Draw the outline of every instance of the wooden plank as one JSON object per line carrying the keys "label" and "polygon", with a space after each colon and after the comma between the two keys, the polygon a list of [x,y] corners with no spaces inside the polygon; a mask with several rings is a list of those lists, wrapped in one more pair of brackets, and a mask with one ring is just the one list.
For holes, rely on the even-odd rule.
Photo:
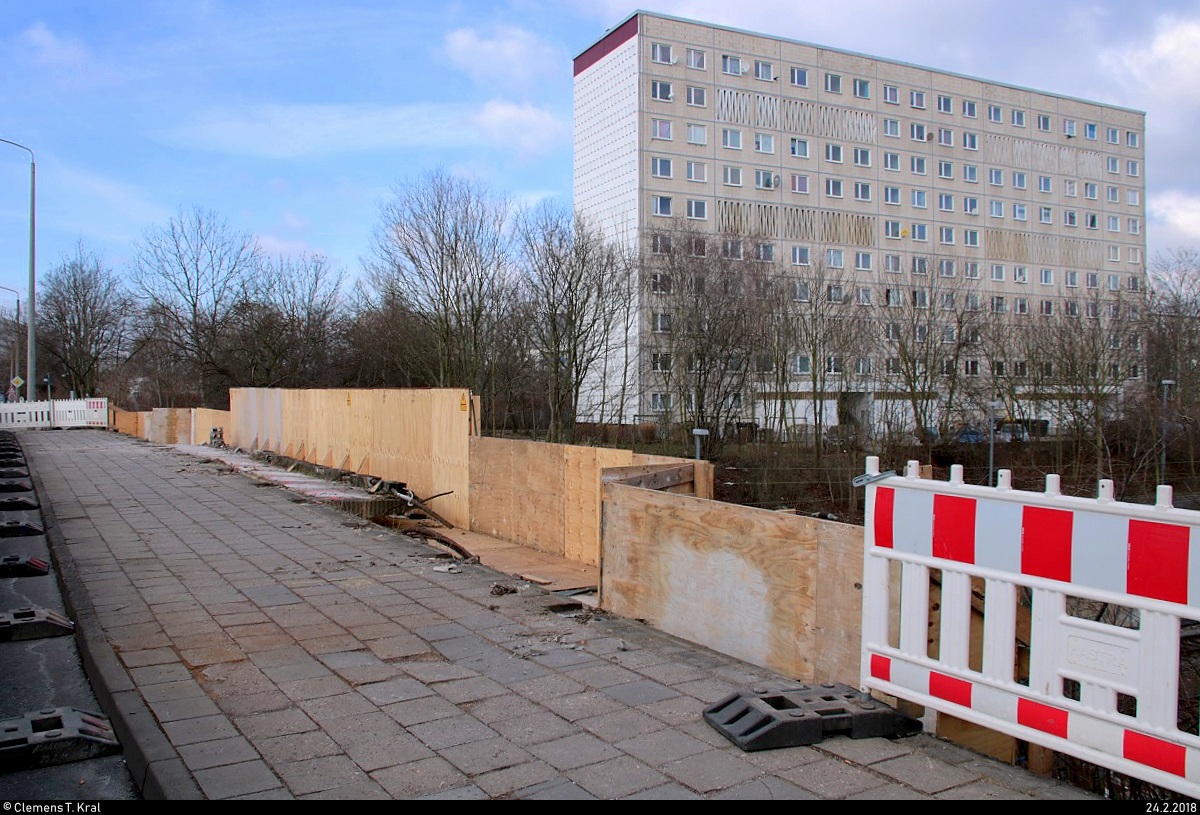
{"label": "wooden plank", "polygon": [[661,630],[804,681],[813,681],[820,643],[812,634],[815,627],[818,581],[817,536],[809,519],[611,483],[603,486],[604,502],[600,600],[602,607],[622,616],[643,619]]}
{"label": "wooden plank", "polygon": [[[604,478],[606,482],[614,480],[619,483],[651,490],[666,490],[673,487],[688,487],[687,492],[692,492],[691,486],[694,480],[694,469],[692,463],[681,465],[657,465],[653,472],[636,474],[620,479],[613,479],[608,476],[613,471],[607,471]],[[675,490],[676,493],[684,490]]]}
{"label": "wooden plank", "polygon": [[[857,686],[862,656],[861,629],[864,544],[863,527],[807,517],[794,516],[817,540],[816,622],[811,632],[812,644],[801,656],[810,665],[814,682],[841,682]],[[891,596],[898,598],[898,591]]]}
{"label": "wooden plank", "polygon": [[598,567],[600,554],[599,536],[600,524],[600,471],[596,449],[579,446],[564,446],[563,523],[564,557],[576,562]]}
{"label": "wooden plank", "polygon": [[663,471],[672,470],[680,466],[680,462],[675,462],[664,464],[645,464],[606,468],[602,474],[602,481],[607,482],[628,483],[629,479],[655,474]]}

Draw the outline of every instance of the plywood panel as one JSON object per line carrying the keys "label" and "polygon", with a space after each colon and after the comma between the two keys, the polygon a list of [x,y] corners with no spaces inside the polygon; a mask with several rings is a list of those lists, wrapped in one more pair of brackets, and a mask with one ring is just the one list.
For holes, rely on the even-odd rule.
{"label": "plywood panel", "polygon": [[863,527],[817,519],[800,517],[796,519],[810,528],[817,541],[817,619],[813,635],[814,639],[813,682],[841,682],[857,687],[861,666],[861,633],[864,544]]}
{"label": "plywood panel", "polygon": [[230,411],[215,410],[202,408],[196,408],[191,410],[192,418],[191,423],[192,427],[191,444],[196,445],[204,445],[208,443],[211,430],[219,426],[225,433],[231,421],[231,415]]}
{"label": "plywood panel", "polygon": [[616,484],[603,486],[603,556],[601,566],[601,606],[619,615],[647,620],[654,627],[733,656],[811,682],[816,674],[818,563],[816,529],[810,519]]}

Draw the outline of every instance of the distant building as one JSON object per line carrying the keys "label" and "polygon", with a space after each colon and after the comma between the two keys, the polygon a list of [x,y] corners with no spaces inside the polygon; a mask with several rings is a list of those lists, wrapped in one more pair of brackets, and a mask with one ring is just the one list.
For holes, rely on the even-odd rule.
{"label": "distant building", "polygon": [[[740,360],[748,372],[722,400],[735,419],[781,426],[805,425],[824,404],[824,423],[919,424],[932,418],[904,403],[916,372],[926,389],[941,391],[933,418],[976,410],[999,397],[1012,412],[1012,398],[1053,377],[1060,392],[1031,412],[1053,418],[1068,363],[1038,361],[1012,346],[1006,357],[977,336],[955,335],[954,319],[930,317],[923,330],[911,312],[971,312],[956,328],[975,335],[1002,321],[1024,335],[1063,317],[1136,319],[1145,280],[1145,115],[1139,112],[786,39],[637,11],[575,58],[575,207],[604,231],[636,249],[641,257],[635,319],[613,341],[629,358],[623,365],[614,350],[608,369],[591,383],[580,416],[632,422],[656,417],[687,422],[704,390],[687,379],[696,362],[670,336],[682,329],[671,298],[684,281],[663,281],[662,255],[681,252],[741,261],[748,273],[785,281],[794,298],[836,298],[872,338],[852,359],[793,349],[787,362]],[[1101,389],[1110,391],[1140,374],[1137,345],[1122,321],[1119,357],[1105,358]],[[957,350],[939,357],[937,372],[909,359],[914,340]],[[950,406],[945,394],[956,389],[972,397]],[[813,365],[832,377],[813,384]],[[902,407],[889,419],[887,401]]]}

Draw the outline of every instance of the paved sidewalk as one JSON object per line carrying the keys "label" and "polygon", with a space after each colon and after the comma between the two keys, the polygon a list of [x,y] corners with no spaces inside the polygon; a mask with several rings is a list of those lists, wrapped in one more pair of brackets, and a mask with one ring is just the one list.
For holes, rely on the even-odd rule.
{"label": "paved sidewalk", "polygon": [[129,763],[147,798],[717,799],[1081,799],[1093,797],[1069,786],[1025,773],[925,735],[901,740],[832,738],[816,746],[744,753],[703,722],[702,709],[730,693],[783,684],[785,679],[630,621],[597,614],[483,566],[453,564],[425,545],[237,473],[222,463],[101,431],[22,432],[20,439],[40,487],[50,532],[98,696],[120,732]]}

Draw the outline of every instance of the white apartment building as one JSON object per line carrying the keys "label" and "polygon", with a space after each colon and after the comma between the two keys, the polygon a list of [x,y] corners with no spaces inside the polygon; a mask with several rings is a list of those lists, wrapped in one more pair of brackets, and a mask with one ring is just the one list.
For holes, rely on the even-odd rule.
{"label": "white apartment building", "polygon": [[[1065,312],[1098,318],[1102,297],[1110,294],[1134,303],[1145,289],[1144,113],[801,42],[638,11],[575,57],[575,208],[606,232],[638,249],[648,278],[661,237],[685,229],[703,232],[750,263],[765,261],[801,282],[819,266],[822,275],[837,274],[839,293],[881,322],[900,296],[908,304],[934,283],[971,282],[971,304],[990,320],[1031,321]],[[588,390],[579,416],[633,422],[666,412],[671,397],[662,383],[664,353],[655,350],[671,319],[656,306],[654,286],[639,285],[637,317],[616,341],[629,355],[610,355],[609,365]],[[834,417],[847,391],[860,395],[853,409],[862,422],[879,423],[878,401],[898,389],[886,381],[894,363],[884,341],[841,382],[841,396],[804,385],[806,366],[834,363],[796,359],[792,409],[805,422],[821,399]],[[967,378],[1005,371],[1004,361],[954,358],[954,371]],[[770,421],[768,401],[747,393],[741,418]],[[1122,366],[1120,379],[1140,376],[1137,364]],[[619,391],[629,395],[614,409]]]}

